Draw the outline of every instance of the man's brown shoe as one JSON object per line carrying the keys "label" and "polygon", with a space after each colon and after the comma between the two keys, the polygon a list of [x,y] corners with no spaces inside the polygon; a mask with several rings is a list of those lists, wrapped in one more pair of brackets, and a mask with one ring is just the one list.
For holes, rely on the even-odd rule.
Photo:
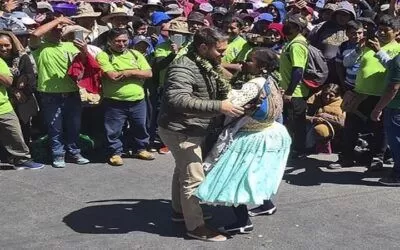
{"label": "man's brown shoe", "polygon": [[209,242],[222,242],[227,240],[227,237],[216,231],[208,228],[207,227],[206,225],[204,225],[197,227],[195,230],[187,232],[187,236],[196,239]]}

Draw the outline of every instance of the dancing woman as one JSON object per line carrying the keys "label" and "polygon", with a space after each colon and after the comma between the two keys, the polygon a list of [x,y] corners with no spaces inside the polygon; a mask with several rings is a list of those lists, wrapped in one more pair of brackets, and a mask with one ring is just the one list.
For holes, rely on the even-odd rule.
{"label": "dancing woman", "polygon": [[[246,75],[241,76],[245,83],[241,86],[235,85],[236,89],[230,90],[229,99],[236,105],[240,105],[252,110],[245,116],[235,120],[227,119],[225,127],[213,149],[206,159],[204,165],[207,176],[197,190],[195,195],[202,201],[213,204],[232,205],[237,219],[233,224],[223,227],[223,231],[231,233],[248,233],[254,229],[248,214],[247,205],[262,205],[264,200],[269,200],[277,191],[283,176],[290,148],[291,139],[285,127],[276,121],[281,116],[283,103],[280,91],[274,78],[271,74],[276,67],[278,58],[272,50],[264,48],[257,48],[250,54],[249,61],[245,66]],[[254,109],[248,108],[255,105]]]}

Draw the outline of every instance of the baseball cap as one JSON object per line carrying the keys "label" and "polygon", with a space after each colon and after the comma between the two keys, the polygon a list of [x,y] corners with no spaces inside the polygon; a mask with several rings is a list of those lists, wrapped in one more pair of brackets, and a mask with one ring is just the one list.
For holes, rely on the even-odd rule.
{"label": "baseball cap", "polygon": [[260,14],[257,18],[257,22],[260,21],[264,21],[273,22],[273,18],[274,19],[272,15],[273,14],[267,13],[264,13]]}
{"label": "baseball cap", "polygon": [[156,12],[155,11],[151,17],[152,25],[156,25],[154,26],[161,25],[163,23],[170,21],[171,19],[166,13],[157,11]]}

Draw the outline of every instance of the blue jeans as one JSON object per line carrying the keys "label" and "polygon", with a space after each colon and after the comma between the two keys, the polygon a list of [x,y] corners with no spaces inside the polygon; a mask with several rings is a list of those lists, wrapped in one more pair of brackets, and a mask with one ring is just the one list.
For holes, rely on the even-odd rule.
{"label": "blue jeans", "polygon": [[395,109],[387,108],[384,113],[384,120],[385,128],[387,135],[388,139],[388,143],[392,153],[394,161],[393,173],[396,177],[400,177],[400,109]]}
{"label": "blue jeans", "polygon": [[133,102],[129,101],[120,101],[109,99],[104,99],[103,103],[105,111],[104,118],[105,118],[104,123],[105,124],[107,148],[109,155],[121,155],[123,151],[123,144],[121,138],[123,134],[122,132],[124,124],[128,121],[130,125],[130,129],[126,134],[130,137],[126,140],[129,145],[125,146],[131,147],[136,151],[145,150],[149,142],[149,136],[146,127],[146,104],[145,100]]}
{"label": "blue jeans", "polygon": [[81,122],[81,112],[82,108],[79,93],[74,92],[72,93],[41,93],[41,109],[43,113],[45,123],[47,127],[47,131],[49,139],[51,151],[53,157],[65,156],[65,151],[72,155],[80,154],[80,150],[77,145],[79,137]]}

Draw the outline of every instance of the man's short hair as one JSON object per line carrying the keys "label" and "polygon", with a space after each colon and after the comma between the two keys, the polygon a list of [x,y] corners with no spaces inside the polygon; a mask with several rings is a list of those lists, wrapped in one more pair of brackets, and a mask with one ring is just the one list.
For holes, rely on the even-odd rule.
{"label": "man's short hair", "polygon": [[386,14],[386,15],[381,16],[378,21],[377,23],[378,27],[379,25],[386,26],[391,28],[395,31],[399,31],[400,29],[400,20],[398,17],[394,17]]}
{"label": "man's short hair", "polygon": [[226,41],[230,38],[217,30],[213,28],[208,27],[204,27],[196,32],[194,35],[193,40],[193,44],[194,48],[198,49],[202,43],[208,46],[213,46],[222,41]]}
{"label": "man's short hair", "polygon": [[346,25],[346,29],[347,31],[352,30],[356,30],[363,29],[364,27],[362,22],[360,21],[354,20],[349,21]]}

